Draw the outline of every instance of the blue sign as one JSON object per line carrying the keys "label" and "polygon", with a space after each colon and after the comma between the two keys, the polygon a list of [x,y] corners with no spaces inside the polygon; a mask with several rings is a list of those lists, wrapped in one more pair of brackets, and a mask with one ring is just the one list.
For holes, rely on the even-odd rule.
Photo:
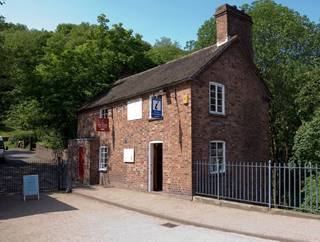
{"label": "blue sign", "polygon": [[38,175],[26,175],[24,176],[23,177],[23,192],[24,200],[26,200],[26,196],[38,196],[38,201],[39,199],[39,180]]}
{"label": "blue sign", "polygon": [[162,98],[160,97],[161,98],[156,97],[152,97],[151,104],[151,118],[156,119],[161,119],[162,117]]}

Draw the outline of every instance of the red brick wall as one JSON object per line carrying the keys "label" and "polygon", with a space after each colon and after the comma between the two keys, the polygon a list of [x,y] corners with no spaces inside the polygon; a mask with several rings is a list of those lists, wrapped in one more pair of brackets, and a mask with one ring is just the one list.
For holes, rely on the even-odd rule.
{"label": "red brick wall", "polygon": [[[209,152],[209,140],[222,140],[226,142],[226,161],[266,161],[268,158],[268,107],[267,94],[261,81],[239,49],[239,43],[234,43],[220,58],[198,77],[198,81],[192,83],[192,123],[193,127],[192,134],[193,145],[192,149],[193,151],[192,155],[193,161],[202,160],[208,160]],[[209,81],[217,82],[225,85],[225,116],[209,114]]]}
{"label": "red brick wall", "polygon": [[[188,82],[165,91],[167,92],[163,97],[163,108],[164,116],[163,120],[149,121],[149,95],[143,95],[143,119],[127,121],[127,102],[119,103],[109,110],[109,118],[110,132],[95,132],[94,118],[99,116],[99,109],[93,110],[79,115],[78,130],[78,137],[100,137],[100,144],[109,146],[109,167],[108,172],[104,174],[106,182],[114,185],[127,187],[133,189],[146,191],[148,188],[148,166],[149,142],[154,141],[163,141],[163,190],[167,192],[188,195],[192,195],[192,182],[191,171],[192,167],[191,156],[191,99],[188,105],[183,105],[183,96],[187,95],[191,97],[190,83]],[[123,148],[134,148],[135,154],[135,163],[123,163]]]}
{"label": "red brick wall", "polygon": [[251,58],[253,57],[252,36],[252,21],[251,17],[239,10],[229,5],[225,4],[219,7],[218,7],[215,14],[216,20],[217,38],[217,42],[224,42],[228,37],[232,37],[236,34],[241,43],[241,47],[244,49],[246,54]]}

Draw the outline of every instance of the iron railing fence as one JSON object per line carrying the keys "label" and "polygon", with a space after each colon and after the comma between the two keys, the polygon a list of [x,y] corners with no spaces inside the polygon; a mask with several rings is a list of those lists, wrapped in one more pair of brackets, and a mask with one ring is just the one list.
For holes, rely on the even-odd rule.
{"label": "iron railing fence", "polygon": [[49,192],[56,191],[62,189],[66,186],[67,169],[64,161],[58,162],[60,163],[55,162],[36,160],[31,160],[33,161],[21,162],[22,163],[12,165],[8,164],[1,164],[0,169],[0,195],[15,193],[22,193],[23,187],[23,175],[39,175],[39,188],[40,192]]}
{"label": "iron railing fence", "polygon": [[230,200],[260,205],[277,208],[284,208],[319,213],[320,211],[319,196],[320,184],[319,180],[320,170],[317,165],[307,164],[282,163],[262,162],[228,162],[223,165],[216,163],[209,163],[205,161],[198,161],[194,163],[196,172],[196,195],[207,196],[226,200]]}

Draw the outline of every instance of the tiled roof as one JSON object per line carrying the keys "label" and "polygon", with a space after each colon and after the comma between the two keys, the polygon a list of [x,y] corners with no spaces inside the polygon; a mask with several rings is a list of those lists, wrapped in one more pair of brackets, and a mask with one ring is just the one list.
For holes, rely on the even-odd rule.
{"label": "tiled roof", "polygon": [[191,79],[203,68],[223,52],[236,38],[235,36],[221,46],[213,45],[190,54],[178,59],[174,60],[137,74],[116,81],[113,86],[106,94],[99,97],[82,107],[79,111],[105,105],[118,101],[126,99],[146,93],[158,90],[165,87],[174,85]]}

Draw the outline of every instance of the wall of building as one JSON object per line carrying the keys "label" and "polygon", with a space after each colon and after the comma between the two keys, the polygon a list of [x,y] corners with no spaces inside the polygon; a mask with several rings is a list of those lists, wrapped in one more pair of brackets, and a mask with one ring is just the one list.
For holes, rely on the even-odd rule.
{"label": "wall of building", "polygon": [[[72,180],[76,183],[87,185],[92,185],[99,184],[99,174],[98,170],[99,158],[99,139],[75,139],[73,140],[69,140],[68,147],[68,156],[70,163],[71,167],[70,168],[72,172]],[[83,165],[84,169],[84,176],[82,182],[79,176],[79,148],[83,146],[84,152],[84,161]]]}
{"label": "wall of building", "polygon": [[[149,121],[149,98],[150,94],[142,96],[143,102],[143,119],[127,121],[127,102],[118,103],[108,110],[110,132],[99,132],[95,131],[95,118],[99,116],[99,109],[89,111],[79,114],[78,131],[78,137],[99,137],[100,141],[100,145],[107,145],[109,148],[109,164],[108,171],[102,175],[105,183],[121,187],[125,187],[140,190],[147,191],[148,187],[148,170],[149,142],[154,141],[163,141],[163,191],[177,194],[188,195],[192,195],[192,178],[190,175],[192,171],[191,154],[191,99],[188,105],[183,104],[183,96],[191,97],[190,83],[186,82],[173,88],[168,89],[163,97],[163,120]],[[123,148],[134,148],[135,154],[135,163],[123,163]]]}
{"label": "wall of building", "polygon": [[[239,43],[235,43],[216,61],[205,71],[198,77],[198,81],[193,82],[192,87],[192,123],[193,127],[192,134],[193,149],[192,157],[193,161],[203,160],[208,161],[209,155],[209,140],[221,140],[226,142],[226,161],[245,161],[249,162],[262,161],[267,161],[268,157],[268,95],[261,81],[248,61],[239,48]],[[209,81],[221,83],[225,85],[225,116],[209,114]],[[195,169],[193,175],[193,185],[195,185]]]}

